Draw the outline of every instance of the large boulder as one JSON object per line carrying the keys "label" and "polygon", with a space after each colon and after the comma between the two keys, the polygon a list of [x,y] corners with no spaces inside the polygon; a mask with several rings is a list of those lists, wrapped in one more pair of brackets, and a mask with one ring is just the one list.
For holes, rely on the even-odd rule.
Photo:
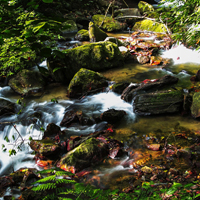
{"label": "large boulder", "polygon": [[95,164],[98,162],[101,162],[103,158],[107,155],[108,155],[108,149],[104,142],[99,141],[99,140],[94,138],[90,138],[81,144],[77,147],[70,151],[66,154],[63,156],[58,165],[60,167],[63,169],[68,171],[71,167],[73,167],[75,172],[77,172],[85,168]]}
{"label": "large boulder", "polygon": [[179,79],[173,76],[169,75],[166,75],[158,79],[154,80],[146,79],[142,82],[139,84],[130,84],[123,92],[121,96],[122,99],[126,101],[132,101],[132,100],[138,93],[151,92],[152,90],[154,91],[160,89],[160,90],[164,87],[169,86],[178,82]]}
{"label": "large boulder", "polygon": [[193,96],[193,99],[191,109],[191,113],[194,118],[196,118],[200,117],[200,92],[195,92]]}
{"label": "large boulder", "polygon": [[10,80],[8,84],[15,92],[23,96],[41,96],[43,92],[45,84],[45,80],[42,75],[38,72],[30,70],[25,69],[21,71],[13,78],[11,79]]}
{"label": "large boulder", "polygon": [[104,41],[104,40],[108,35],[102,30],[92,22],[90,22],[89,25],[89,38],[91,42],[95,42]]}
{"label": "large boulder", "polygon": [[100,71],[120,66],[122,66],[124,62],[123,57],[117,45],[111,42],[95,42],[97,43],[92,43],[84,45],[71,49],[69,49],[65,51],[66,53],[64,58],[63,59],[59,57],[52,57],[48,58],[47,63],[48,68],[53,78],[58,82],[66,83],[68,84],[76,73],[80,70],[78,69],[84,68],[89,69],[95,71]]}
{"label": "large boulder", "polygon": [[143,30],[155,32],[159,32],[164,33],[162,32],[167,32],[167,30],[164,24],[160,23],[147,19],[143,20],[135,23],[134,27],[133,25],[132,31],[138,31]]}
{"label": "large boulder", "polygon": [[5,99],[1,98],[0,99],[0,116],[7,115],[15,114],[16,112],[16,104],[11,102]]}
{"label": "large boulder", "polygon": [[81,68],[74,76],[71,81],[68,87],[67,94],[68,97],[79,97],[86,94],[92,93],[96,93],[103,90],[104,88],[108,86],[108,82],[106,78],[102,75],[99,73],[83,68]]}
{"label": "large boulder", "polygon": [[133,107],[135,113],[142,115],[151,115],[162,114],[179,112],[182,108],[183,104],[183,91],[181,90],[177,90],[171,91],[173,90],[168,90],[166,91],[162,91],[144,94],[140,94],[138,95],[134,98]]}
{"label": "large boulder", "polygon": [[98,26],[102,25],[101,27],[104,31],[109,32],[114,32],[123,30],[126,26],[125,24],[121,23],[118,21],[110,17],[106,17],[103,15],[94,15],[92,18],[95,24]]}
{"label": "large boulder", "polygon": [[125,8],[121,9],[115,10],[114,14],[116,15],[114,16],[120,16],[118,17],[123,16],[141,16],[141,14],[138,8]]}

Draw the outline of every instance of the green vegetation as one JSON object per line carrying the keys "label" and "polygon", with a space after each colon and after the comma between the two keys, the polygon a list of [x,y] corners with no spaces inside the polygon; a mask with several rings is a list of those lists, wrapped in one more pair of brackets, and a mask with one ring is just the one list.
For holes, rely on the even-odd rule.
{"label": "green vegetation", "polygon": [[[68,172],[62,170],[58,168],[53,169],[45,170],[37,172],[42,175],[46,174],[45,177],[35,182],[32,190],[35,191],[35,196],[39,191],[43,191],[43,196],[40,197],[44,200],[51,199],[55,200],[66,199],[70,200],[74,199],[79,200],[88,199],[95,200],[93,199],[100,200],[144,200],[148,199],[149,200],[154,199],[158,200],[165,199],[179,199],[183,200],[194,199],[200,196],[199,191],[199,182],[194,182],[184,185],[175,182],[169,185],[161,183],[154,184],[154,182],[146,182],[134,189],[134,191],[130,193],[124,193],[117,190],[110,191],[109,189],[105,190],[101,189],[97,189],[89,184],[86,185],[82,183],[78,183],[75,179],[75,174]],[[48,195],[45,193],[48,192]]]}
{"label": "green vegetation", "polygon": [[[199,34],[200,12],[200,1],[196,0],[169,0],[171,1],[162,0],[160,4],[161,7],[156,11],[160,14],[159,22],[160,20],[166,24],[173,34],[173,38],[177,41],[183,42],[185,44],[189,46],[192,46],[198,49],[199,49],[199,44],[200,38]],[[170,3],[167,7],[162,5],[167,2]]]}

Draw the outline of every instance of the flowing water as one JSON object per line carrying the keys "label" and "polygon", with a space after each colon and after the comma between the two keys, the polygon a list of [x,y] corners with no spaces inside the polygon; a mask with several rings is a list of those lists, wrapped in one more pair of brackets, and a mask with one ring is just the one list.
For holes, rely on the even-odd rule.
{"label": "flowing water", "polygon": [[[117,133],[112,137],[124,142],[126,148],[132,147],[136,150],[141,148],[140,142],[143,135],[148,135],[158,130],[162,130],[162,134],[170,132],[178,123],[182,126],[198,132],[200,127],[200,122],[189,116],[184,117],[179,114],[172,115],[150,116],[137,116],[133,111],[132,104],[121,100],[120,95],[110,91],[88,96],[82,99],[72,100],[66,98],[66,86],[55,84],[48,86],[44,94],[39,98],[25,99],[21,100],[26,104],[19,116],[18,114],[8,117],[1,117],[0,122],[13,122],[13,124],[1,124],[0,129],[0,146],[5,145],[7,152],[0,151],[0,176],[4,175],[23,167],[38,168],[33,159],[34,156],[28,144],[30,135],[34,139],[41,139],[43,134],[41,127],[45,129],[48,124],[52,122],[59,125],[67,109],[74,107],[81,109],[89,115],[98,115],[107,110],[112,108],[126,111],[127,115],[115,128]],[[168,74],[178,77],[181,81],[177,84],[186,88],[191,86],[190,77],[195,74],[200,67],[200,57],[198,53],[181,45],[178,45],[167,51],[162,52],[163,57],[172,58],[174,63],[166,69],[156,66],[141,65],[134,63],[127,64],[124,66],[101,73],[111,80],[117,82],[123,81],[134,82],[140,82],[146,79],[156,79]],[[112,183],[112,179],[120,174],[125,174],[132,169],[132,165],[124,167],[123,163],[127,160],[128,156],[119,160],[115,160],[111,163],[102,164],[96,168],[99,170],[98,176],[105,182]],[[98,124],[90,126],[77,126],[68,128],[71,135],[81,135],[91,133],[98,129]],[[0,88],[0,96],[4,98],[9,99],[15,103],[20,97],[11,90],[9,86]],[[12,156],[8,156],[8,150],[16,147],[22,143],[21,135],[24,141],[16,155]],[[40,119],[35,122],[29,121],[29,116],[40,113]],[[56,98],[58,103],[51,102],[51,98]],[[10,141],[8,144],[5,140],[6,135]],[[45,66],[45,61],[40,65]],[[123,34],[128,38],[129,34]],[[121,34],[114,36],[121,36]]]}

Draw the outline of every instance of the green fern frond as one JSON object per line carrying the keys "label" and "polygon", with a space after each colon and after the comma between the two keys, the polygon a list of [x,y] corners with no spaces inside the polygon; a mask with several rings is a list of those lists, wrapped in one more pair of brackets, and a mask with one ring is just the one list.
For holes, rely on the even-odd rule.
{"label": "green fern frond", "polygon": [[50,194],[44,197],[42,200],[53,200],[57,199],[55,194],[53,193],[51,194]]}
{"label": "green fern frond", "polygon": [[33,191],[43,191],[47,190],[54,189],[56,188],[56,184],[54,183],[45,183],[47,184],[42,184],[32,188]]}
{"label": "green fern frond", "polygon": [[37,183],[41,183],[48,182],[56,181],[56,176],[54,175],[49,176],[38,180],[33,184]]}
{"label": "green fern frond", "polygon": [[62,175],[68,176],[72,176],[76,175],[72,173],[67,171],[61,170],[63,171],[60,170],[58,171],[56,171],[55,174],[57,176],[64,176]]}
{"label": "green fern frond", "polygon": [[57,187],[56,189],[56,193],[60,195],[73,194],[74,194],[74,193],[73,189],[64,187]]}
{"label": "green fern frond", "polygon": [[46,169],[38,172],[36,173],[43,174],[55,173],[55,170],[57,170],[53,168],[51,169]]}
{"label": "green fern frond", "polygon": [[56,184],[67,184],[76,183],[76,181],[75,180],[65,179],[56,179]]}

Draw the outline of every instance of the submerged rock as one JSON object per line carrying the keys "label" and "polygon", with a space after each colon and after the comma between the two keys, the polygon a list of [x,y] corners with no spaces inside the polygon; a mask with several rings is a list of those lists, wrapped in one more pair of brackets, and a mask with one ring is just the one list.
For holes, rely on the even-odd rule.
{"label": "submerged rock", "polygon": [[108,38],[108,35],[102,30],[92,22],[90,22],[89,25],[89,38],[91,42],[95,42],[104,41],[107,36]]}
{"label": "submerged rock", "polygon": [[14,91],[23,96],[41,96],[43,92],[45,84],[46,84],[44,79],[42,75],[40,73],[33,71],[25,69],[21,71],[13,78],[11,79],[10,80],[8,84]]}
{"label": "submerged rock", "polygon": [[161,91],[152,93],[142,94],[137,95],[134,99],[133,105],[133,109],[135,113],[137,113],[141,115],[153,115],[160,114],[171,113],[180,112],[183,106],[183,92],[179,90],[174,90],[176,91],[167,90],[169,91]]}
{"label": "submerged rock", "polygon": [[106,41],[108,42],[99,42],[87,44],[82,46],[71,49],[69,49],[65,51],[66,53],[64,58],[54,57],[49,58],[47,61],[48,68],[52,76],[57,82],[68,83],[69,83],[75,74],[82,68],[90,69],[91,70],[96,71],[108,69],[120,66],[123,66],[124,60],[122,55],[117,45],[111,42]]}
{"label": "submerged rock", "polygon": [[106,78],[102,75],[99,73],[87,69],[81,68],[75,75],[71,81],[68,87],[67,94],[68,97],[78,97],[92,93],[96,93],[100,91],[104,90],[104,88],[108,86],[108,82]]}

